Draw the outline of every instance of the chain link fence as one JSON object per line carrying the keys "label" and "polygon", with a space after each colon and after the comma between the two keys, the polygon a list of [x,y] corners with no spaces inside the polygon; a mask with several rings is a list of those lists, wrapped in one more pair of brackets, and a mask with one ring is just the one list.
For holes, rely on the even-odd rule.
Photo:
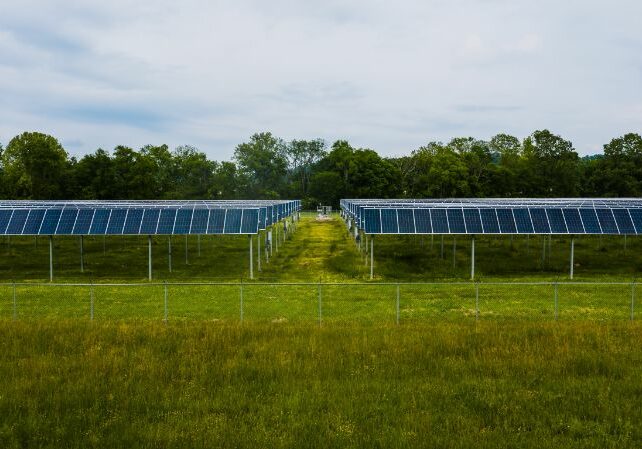
{"label": "chain link fence", "polygon": [[641,310],[636,300],[638,285],[634,282],[537,282],[382,283],[155,283],[120,284],[0,283],[0,319],[26,320],[40,319],[137,320],[206,320],[226,322],[260,321],[269,322],[351,323],[355,322],[399,324],[435,320],[634,320]]}

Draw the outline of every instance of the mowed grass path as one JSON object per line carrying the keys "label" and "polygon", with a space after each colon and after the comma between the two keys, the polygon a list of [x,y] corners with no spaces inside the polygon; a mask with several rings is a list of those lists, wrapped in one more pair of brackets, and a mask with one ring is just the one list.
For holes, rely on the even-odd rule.
{"label": "mowed grass path", "polygon": [[59,321],[55,322],[6,322],[0,328],[0,448],[49,447],[81,448],[96,447],[179,448],[204,447],[257,448],[412,447],[487,448],[505,447],[538,448],[639,448],[642,441],[642,345],[642,327],[636,323],[603,324],[589,323],[529,323],[431,324],[396,326],[349,326],[321,328],[288,324],[223,325],[204,321],[180,323],[95,324]]}

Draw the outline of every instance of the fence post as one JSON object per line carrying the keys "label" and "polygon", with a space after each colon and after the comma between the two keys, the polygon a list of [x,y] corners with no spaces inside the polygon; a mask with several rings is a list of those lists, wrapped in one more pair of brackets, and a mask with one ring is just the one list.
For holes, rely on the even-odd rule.
{"label": "fence post", "polygon": [[631,321],[633,321],[633,316],[635,312],[635,281],[634,281],[632,282],[631,283]]}
{"label": "fence post", "polygon": [[167,323],[168,319],[168,287],[166,279],[164,282],[164,322]]}
{"label": "fence post", "polygon": [[399,325],[400,321],[400,288],[399,284],[397,284],[396,289],[396,324]]}
{"label": "fence post", "polygon": [[479,319],[479,283],[477,282],[475,282],[475,286],[476,306],[476,311],[475,309],[476,318],[477,322]]}
{"label": "fence post", "polygon": [[93,321],[94,317],[94,293],[93,282],[91,282],[90,285],[90,320]]}
{"label": "fence post", "polygon": [[555,282],[554,285],[554,319],[557,320],[558,320],[558,282]]}
{"label": "fence post", "polygon": [[241,277],[240,288],[240,322],[242,323],[244,318],[244,314],[243,297],[243,280]]}
{"label": "fence post", "polygon": [[319,282],[318,285],[318,312],[319,326],[321,326],[322,322],[322,295],[321,282]]}
{"label": "fence post", "polygon": [[16,320],[17,318],[17,309],[16,290],[16,284],[14,280],[12,284],[13,296],[13,320]]}

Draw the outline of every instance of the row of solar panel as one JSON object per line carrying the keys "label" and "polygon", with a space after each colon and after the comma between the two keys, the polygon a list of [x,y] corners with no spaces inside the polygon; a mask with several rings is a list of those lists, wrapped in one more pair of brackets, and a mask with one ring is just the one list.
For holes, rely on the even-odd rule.
{"label": "row of solar panel", "polygon": [[203,234],[256,234],[259,229],[259,209],[134,209],[30,209],[0,210],[0,234],[7,235],[148,235]]}
{"label": "row of solar panel", "polygon": [[642,234],[642,209],[637,209],[547,208],[521,208],[515,209],[497,208],[427,209],[364,209],[365,232],[372,234],[630,234]]}

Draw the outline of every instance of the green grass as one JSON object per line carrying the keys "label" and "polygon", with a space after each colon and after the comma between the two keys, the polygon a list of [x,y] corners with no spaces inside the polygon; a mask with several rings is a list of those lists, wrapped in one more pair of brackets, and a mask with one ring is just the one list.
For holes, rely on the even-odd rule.
{"label": "green grass", "polygon": [[60,320],[48,322],[4,322],[0,329],[0,446],[4,448],[35,447],[179,447],[468,447],[635,448],[642,442],[640,423],[642,416],[642,327],[637,323],[478,323],[428,323],[403,325],[353,325],[320,327],[291,324],[228,325],[201,321],[163,325],[159,323],[102,324]]}

